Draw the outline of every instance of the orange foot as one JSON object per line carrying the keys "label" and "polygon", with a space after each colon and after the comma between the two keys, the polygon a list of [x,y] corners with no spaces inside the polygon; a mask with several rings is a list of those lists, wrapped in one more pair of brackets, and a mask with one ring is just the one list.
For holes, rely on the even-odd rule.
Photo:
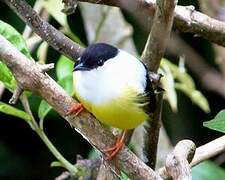
{"label": "orange foot", "polygon": [[105,160],[112,160],[117,154],[121,149],[123,147],[127,131],[125,129],[122,134],[122,136],[118,137],[115,145],[112,147],[104,149],[103,150],[104,153],[107,153]]}
{"label": "orange foot", "polygon": [[66,114],[69,115],[76,113],[74,114],[77,115],[82,112],[84,108],[82,104],[80,103],[74,103],[69,109]]}

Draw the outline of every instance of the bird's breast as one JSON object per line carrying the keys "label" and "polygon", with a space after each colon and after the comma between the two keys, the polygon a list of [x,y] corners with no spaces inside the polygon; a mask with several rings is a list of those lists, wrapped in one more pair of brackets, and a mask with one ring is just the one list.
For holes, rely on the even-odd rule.
{"label": "bird's breast", "polygon": [[142,122],[147,119],[147,115],[142,108],[143,104],[138,103],[138,95],[144,93],[145,88],[146,84],[146,72],[144,66],[137,60],[128,60],[124,59],[124,61],[118,59],[114,61],[107,61],[102,67],[88,71],[74,71],[74,86],[76,95],[78,99],[82,102],[86,109],[96,116],[97,119],[104,123],[118,128],[125,129],[131,129],[137,126]]}
{"label": "bird's breast", "polygon": [[137,96],[138,92],[134,89],[130,88],[125,88],[127,89],[120,90],[120,93],[111,91],[116,88],[108,90],[102,87],[102,89],[91,88],[89,84],[81,85],[79,80],[75,78],[74,87],[75,85],[75,92],[79,101],[83,104],[85,108],[89,111],[99,120],[105,124],[115,127],[123,129],[131,129],[136,127],[145,120],[147,119],[147,115],[142,108],[143,104],[138,104]]}

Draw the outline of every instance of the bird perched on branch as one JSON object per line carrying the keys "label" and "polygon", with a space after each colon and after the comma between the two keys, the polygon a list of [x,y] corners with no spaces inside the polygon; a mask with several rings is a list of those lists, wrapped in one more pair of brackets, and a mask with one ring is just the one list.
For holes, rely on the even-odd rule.
{"label": "bird perched on branch", "polygon": [[124,142],[127,130],[132,129],[136,127],[148,118],[148,114],[155,110],[156,99],[154,93],[151,82],[149,78],[147,69],[143,63],[133,56],[126,52],[110,45],[103,43],[97,43],[89,46],[75,63],[74,70],[74,85],[75,93],[80,103],[76,103],[69,109],[68,113],[76,113],[77,115],[85,108],[89,111],[100,121],[105,124],[124,130],[121,136],[118,138],[116,143],[113,147],[103,150],[107,155],[106,159],[111,160],[122,147]]}

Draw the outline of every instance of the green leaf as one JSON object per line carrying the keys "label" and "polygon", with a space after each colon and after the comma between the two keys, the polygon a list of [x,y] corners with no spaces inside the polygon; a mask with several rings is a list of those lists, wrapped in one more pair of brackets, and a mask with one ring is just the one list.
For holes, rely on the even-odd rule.
{"label": "green leaf", "polygon": [[225,133],[225,110],[221,110],[215,117],[215,118],[209,121],[204,122],[203,125],[204,126],[211,129]]}
{"label": "green leaf", "polygon": [[2,81],[4,83],[5,87],[11,91],[13,91],[14,88],[15,90],[16,85],[16,81],[11,72],[5,64],[1,61],[0,62],[0,81]]}
{"label": "green leaf", "polygon": [[74,63],[71,60],[64,56],[61,56],[57,62],[56,67],[56,73],[58,80],[60,80],[68,76],[72,76],[73,72]]}
{"label": "green leaf", "polygon": [[66,76],[68,77],[64,77],[64,78],[59,80],[58,82],[63,88],[66,92],[72,96],[73,94],[73,89],[74,91],[73,86],[73,77],[71,76]]}
{"label": "green leaf", "polygon": [[120,180],[130,180],[130,178],[123,172],[121,172]]}
{"label": "green leaf", "polygon": [[225,179],[225,170],[214,163],[210,161],[205,161],[192,168],[192,179],[195,180],[220,180]]}
{"label": "green leaf", "polygon": [[44,120],[44,119],[48,113],[49,113],[52,108],[45,100],[42,100],[39,106],[38,112],[38,116],[40,120]]}
{"label": "green leaf", "polygon": [[167,64],[163,64],[160,69],[159,74],[160,72],[163,76],[161,80],[162,85],[165,90],[165,94],[168,101],[173,111],[176,112],[177,110],[177,94],[175,88],[175,84],[174,79],[169,67],[168,68]]}
{"label": "green leaf", "polygon": [[31,55],[30,54],[25,41],[20,33],[10,25],[0,20],[0,34],[3,36],[9,41],[21,52],[30,59],[32,59]]}
{"label": "green leaf", "polygon": [[195,89],[195,85],[193,80],[190,75],[183,70],[183,67],[182,69],[176,65],[172,63],[168,60],[164,58],[163,58],[161,62],[161,66],[162,65],[166,64],[170,69],[174,77],[174,79],[176,79],[181,82],[186,84],[190,89]]}
{"label": "green leaf", "polygon": [[45,41],[41,43],[37,50],[37,54],[38,62],[41,64],[45,64],[47,55],[48,47],[49,47],[47,41],[46,43]]}
{"label": "green leaf", "polygon": [[[11,26],[8,24],[0,20],[0,34],[3,36],[15,46],[16,48],[30,59],[32,59],[32,58],[30,54],[25,41],[20,33]],[[8,89],[12,91],[16,86],[16,82],[12,74],[5,64],[2,63],[0,58],[0,81],[2,81],[6,87]]]}
{"label": "green leaf", "polygon": [[18,117],[25,120],[25,121],[29,121],[31,120],[31,116],[25,112],[10,105],[6,104],[2,102],[0,102],[0,112],[2,112],[6,114],[12,115],[13,116]]}
{"label": "green leaf", "polygon": [[62,163],[58,161],[53,161],[50,165],[50,167],[64,167]]}
{"label": "green leaf", "polygon": [[[201,92],[197,90],[193,80],[189,74],[187,73],[183,67],[179,67],[176,65],[167,60],[168,59],[163,58],[160,66],[162,71],[163,69],[164,71],[165,67],[169,67],[170,71],[172,72],[173,78],[174,78],[176,82],[175,84],[175,88],[181,91],[192,100],[192,102],[198,106],[204,111],[207,113],[210,112],[210,108],[207,100]],[[168,86],[163,88],[167,91]]]}
{"label": "green leaf", "polygon": [[175,83],[177,84],[175,85],[177,89],[182,91],[185,94],[191,99],[193,103],[200,107],[201,109],[207,113],[210,112],[210,108],[207,100],[201,92],[197,90],[193,90],[189,88],[186,84],[179,83]]}

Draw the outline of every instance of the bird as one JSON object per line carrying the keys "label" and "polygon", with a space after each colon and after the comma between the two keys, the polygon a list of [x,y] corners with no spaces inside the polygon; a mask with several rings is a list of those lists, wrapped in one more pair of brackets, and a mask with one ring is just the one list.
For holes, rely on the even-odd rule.
{"label": "bird", "polygon": [[75,103],[68,109],[68,114],[74,113],[77,115],[85,108],[95,116],[101,123],[117,128],[122,129],[123,131],[122,135],[118,137],[115,145],[103,150],[107,155],[106,159],[110,160],[114,158],[119,151],[123,146],[126,136],[128,130],[135,128],[143,122],[149,117],[149,113],[153,113],[156,108],[156,99],[153,87],[148,75],[148,71],[146,67],[139,59],[123,50],[106,43],[96,43],[88,46],[74,64],[73,75],[74,91],[79,103]]}

